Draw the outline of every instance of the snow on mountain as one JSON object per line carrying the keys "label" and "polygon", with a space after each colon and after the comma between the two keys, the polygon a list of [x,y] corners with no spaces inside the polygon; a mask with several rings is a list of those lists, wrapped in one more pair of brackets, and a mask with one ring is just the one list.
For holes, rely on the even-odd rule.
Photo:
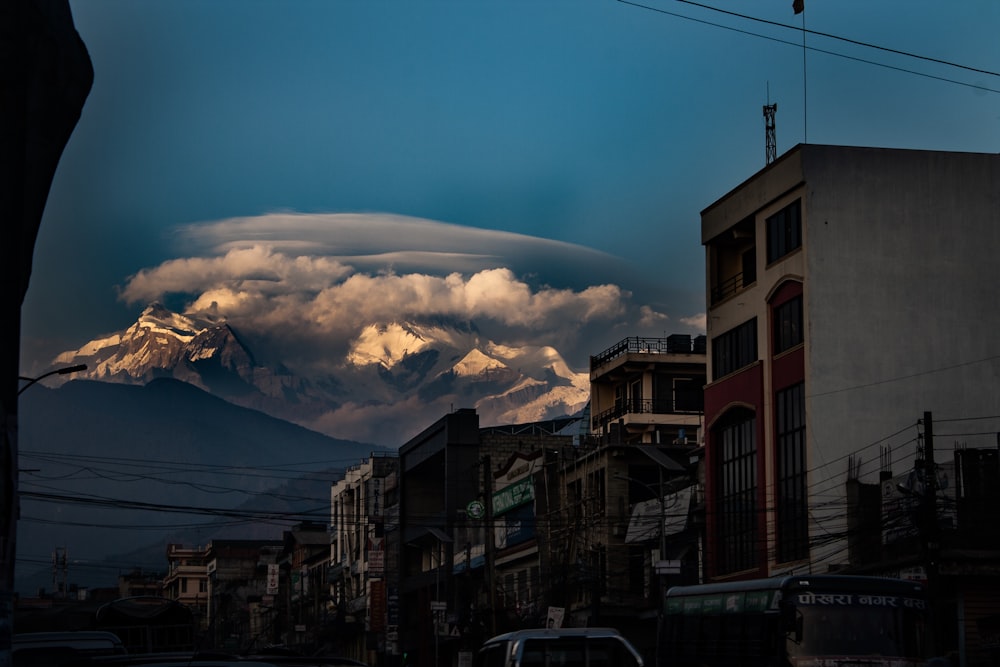
{"label": "snow on mountain", "polygon": [[[87,363],[86,379],[142,385],[162,376],[182,380],[239,406],[250,407],[334,437],[385,444],[385,433],[402,434],[457,406],[478,408],[483,425],[536,421],[578,413],[589,399],[589,374],[573,372],[556,349],[549,346],[509,346],[483,340],[474,323],[448,321],[371,323],[360,330],[332,375],[319,378],[293,376],[288,370],[261,366],[227,322],[174,313],[157,303],[146,308],[135,323],[122,332],[106,335],[58,357],[56,364]],[[371,413],[384,422],[372,425]],[[385,421],[406,422],[398,427]]]}
{"label": "snow on mountain", "polygon": [[477,349],[473,349],[459,362],[452,367],[456,374],[462,376],[478,376],[487,374],[493,370],[506,370],[507,366],[501,362],[488,356]]}

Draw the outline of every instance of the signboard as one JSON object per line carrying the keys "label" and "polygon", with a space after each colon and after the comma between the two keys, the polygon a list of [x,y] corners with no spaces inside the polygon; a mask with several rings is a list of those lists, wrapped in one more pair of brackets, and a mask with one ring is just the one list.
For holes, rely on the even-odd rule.
{"label": "signboard", "polygon": [[483,503],[477,499],[468,503],[466,507],[466,512],[468,517],[475,520],[482,519],[485,515],[485,507]]}
{"label": "signboard", "polygon": [[495,544],[497,549],[504,549],[527,541],[535,537],[537,522],[534,515],[534,507],[525,505],[517,508],[498,518],[495,527]]}
{"label": "signboard", "polygon": [[271,595],[276,595],[279,591],[279,564],[268,564],[267,569],[266,590],[266,594]]}
{"label": "signboard", "polygon": [[547,628],[561,628],[563,624],[565,612],[565,608],[561,607],[557,607],[549,606],[547,613]]}
{"label": "signboard", "polygon": [[528,478],[510,485],[494,493],[492,497],[493,509],[493,515],[497,516],[514,508],[534,500],[534,488],[532,479]]}
{"label": "signboard", "polygon": [[660,560],[655,562],[654,567],[655,573],[660,575],[669,574],[680,574],[681,570],[681,560]]}
{"label": "signboard", "polygon": [[380,580],[371,580],[369,585],[370,589],[369,614],[369,629],[373,632],[382,632],[386,627],[386,594],[384,581]]}
{"label": "signboard", "polygon": [[375,577],[379,577],[383,576],[385,569],[385,560],[384,537],[370,537],[367,541],[368,569],[369,576]]}

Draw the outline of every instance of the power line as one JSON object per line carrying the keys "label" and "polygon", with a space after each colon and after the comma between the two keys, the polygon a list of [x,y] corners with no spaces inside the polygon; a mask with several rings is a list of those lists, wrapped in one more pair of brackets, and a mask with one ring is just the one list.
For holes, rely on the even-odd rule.
{"label": "power line", "polygon": [[862,41],[839,36],[829,33],[802,28],[774,21],[759,18],[699,3],[692,0],[676,0],[680,2],[696,6],[740,18],[793,30],[803,32],[865,47],[923,60],[992,76],[1000,76],[1000,73],[964,65],[940,59],[882,46]]}
{"label": "power line", "polygon": [[627,0],[615,0],[620,3],[682,19],[726,30],[775,42],[792,46],[798,49],[803,49],[875,66],[944,82],[993,93],[1000,93],[1000,89],[996,89],[985,86],[961,81],[862,58],[802,44],[779,38],[721,24],[673,12]]}

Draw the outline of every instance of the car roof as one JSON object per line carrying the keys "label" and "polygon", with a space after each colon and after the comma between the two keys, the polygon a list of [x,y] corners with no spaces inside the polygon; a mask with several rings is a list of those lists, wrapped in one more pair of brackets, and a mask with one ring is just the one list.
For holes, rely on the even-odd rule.
{"label": "car roof", "polygon": [[590,637],[621,637],[620,633],[617,629],[609,627],[578,627],[576,628],[544,628],[524,629],[505,633],[496,636],[487,641],[486,644],[497,642],[509,641],[528,638]]}

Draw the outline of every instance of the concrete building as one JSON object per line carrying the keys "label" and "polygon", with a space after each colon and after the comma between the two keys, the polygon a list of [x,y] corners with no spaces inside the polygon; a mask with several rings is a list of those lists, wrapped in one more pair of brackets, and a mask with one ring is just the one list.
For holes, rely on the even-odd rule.
{"label": "concrete building", "polygon": [[267,591],[267,578],[268,566],[276,563],[283,546],[282,540],[215,539],[209,542],[205,552],[205,569],[208,579],[208,604],[207,617],[209,645],[215,648],[235,651],[261,647],[275,641],[275,633],[266,631],[275,624],[279,602],[276,595]]}
{"label": "concrete building", "polygon": [[207,548],[203,546],[187,547],[181,544],[172,543],[167,545],[167,554],[168,570],[163,582],[162,590],[165,598],[176,601],[191,609],[199,631],[205,631],[207,627],[209,596],[208,592]]}
{"label": "concrete building", "polygon": [[[850,570],[852,525],[847,498],[848,481],[870,483],[922,468],[928,453],[943,461],[954,447],[995,447],[1000,424],[1000,356],[995,347],[1000,324],[1000,296],[993,276],[1000,243],[1000,155],[809,145],[797,146],[702,211],[701,223],[707,275],[708,383],[704,393],[708,580]],[[926,452],[930,415],[953,435]],[[997,591],[994,578],[981,582]],[[959,428],[975,419],[975,429]],[[918,566],[914,576],[929,576]]]}
{"label": "concrete building", "polygon": [[395,537],[399,526],[390,513],[398,509],[397,501],[399,458],[394,454],[373,455],[347,470],[343,478],[331,486],[330,597],[336,608],[337,654],[376,665],[379,656],[386,653],[385,641],[388,624],[398,625],[398,609],[388,610],[388,601],[398,587],[398,559],[387,544],[387,534]]}
{"label": "concrete building", "polygon": [[590,358],[591,430],[593,434],[611,437],[620,443],[670,444],[680,440],[698,444],[703,410],[703,388],[705,384],[706,352],[706,337],[676,334],[663,338],[628,337]]}
{"label": "concrete building", "polygon": [[391,630],[396,637],[389,654],[397,658],[405,653],[409,662],[421,666],[455,664],[471,655],[485,639],[500,632],[520,627],[539,627],[552,600],[542,592],[550,587],[540,574],[546,566],[546,552],[542,539],[549,510],[544,489],[546,472],[554,473],[556,468],[544,464],[554,451],[557,457],[574,446],[574,438],[564,431],[579,429],[579,418],[567,418],[537,423],[480,428],[475,409],[459,409],[442,417],[400,447],[399,542],[399,625]]}

